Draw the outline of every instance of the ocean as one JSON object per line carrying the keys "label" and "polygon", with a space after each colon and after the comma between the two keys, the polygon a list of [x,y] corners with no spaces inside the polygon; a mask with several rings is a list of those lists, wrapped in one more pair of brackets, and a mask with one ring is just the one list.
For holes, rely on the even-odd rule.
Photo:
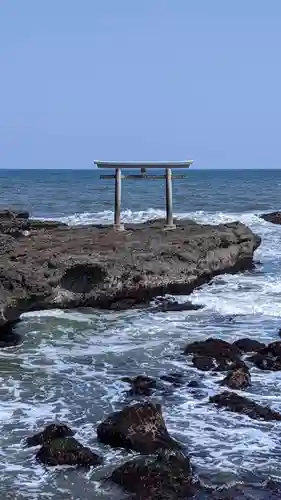
{"label": "ocean", "polygon": [[[21,340],[16,346],[0,349],[0,487],[1,499],[26,500],[109,500],[126,498],[120,490],[105,488],[100,480],[128,456],[125,452],[104,446],[97,441],[96,425],[111,412],[131,402],[126,393],[127,387],[121,377],[145,374],[156,377],[175,371],[183,373],[186,379],[197,379],[201,386],[195,391],[186,386],[177,389],[167,386],[164,392],[156,392],[152,399],[161,402],[169,433],[185,446],[192,460],[196,473],[210,484],[224,484],[239,481],[258,482],[271,478],[281,480],[280,460],[281,456],[280,423],[261,422],[217,409],[208,403],[209,396],[219,392],[218,380],[223,377],[197,371],[181,351],[188,342],[205,339],[211,336],[232,341],[246,336],[268,343],[279,339],[278,332],[281,326],[281,227],[266,222],[259,218],[260,213],[280,209],[281,170],[200,171],[191,169],[184,179],[174,181],[174,214],[180,218],[193,218],[198,222],[215,223],[240,220],[262,237],[262,244],[255,254],[256,268],[242,274],[218,276],[211,283],[196,290],[189,298],[195,304],[204,305],[201,310],[152,314],[146,310],[131,310],[123,312],[89,311],[41,311],[25,314],[16,328]],[[70,224],[113,223],[114,180],[100,180],[98,171],[51,171],[1,170],[0,175],[1,191],[0,208],[28,209],[32,217],[62,220]],[[68,423],[76,432],[78,439],[100,453],[105,459],[105,465],[95,470],[75,470],[67,468],[47,469],[36,463],[34,449],[24,448],[24,439],[55,419]],[[125,222],[138,222],[165,216],[164,180],[124,180],[122,196],[122,217]],[[242,393],[247,397],[281,411],[281,372],[264,372],[252,368],[252,386]]]}

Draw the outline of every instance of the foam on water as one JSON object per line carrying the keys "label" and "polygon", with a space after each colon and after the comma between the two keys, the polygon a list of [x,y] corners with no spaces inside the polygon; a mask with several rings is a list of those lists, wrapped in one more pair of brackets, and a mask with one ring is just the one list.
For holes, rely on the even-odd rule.
{"label": "foam on water", "polygon": [[[124,452],[111,450],[97,442],[95,431],[98,422],[111,412],[130,402],[126,394],[127,385],[120,381],[124,375],[131,376],[144,373],[157,377],[170,371],[182,371],[186,380],[197,379],[201,386],[197,389],[191,389],[186,386],[176,389],[166,384],[163,391],[156,394],[153,398],[161,402],[169,431],[186,446],[200,475],[214,482],[232,481],[243,476],[249,479],[257,475],[262,479],[270,475],[280,476],[280,424],[254,421],[242,416],[218,410],[208,403],[208,397],[219,391],[217,383],[223,376],[212,376],[195,370],[190,361],[181,355],[182,349],[187,342],[213,336],[231,341],[246,336],[266,342],[277,340],[281,313],[281,249],[279,228],[263,221],[254,213],[214,213],[195,212],[178,214],[178,218],[193,218],[199,222],[214,223],[241,220],[262,236],[263,242],[255,257],[262,262],[256,270],[242,274],[218,276],[212,283],[197,290],[190,297],[193,303],[205,304],[204,310],[169,313],[149,313],[145,311],[110,312],[90,311],[86,314],[72,311],[51,311],[25,314],[18,328],[23,335],[23,344],[0,351],[1,380],[0,425],[1,444],[0,463],[1,490],[13,492],[15,499],[80,499],[83,490],[83,499],[118,498],[118,492],[105,494],[98,480],[127,456]],[[105,467],[89,472],[64,470],[48,471],[34,462],[34,451],[23,448],[23,438],[56,418],[67,422],[76,430],[79,440],[101,453],[105,458]],[[252,386],[244,394],[256,401],[281,411],[281,373],[268,373],[253,369],[252,374]],[[73,224],[112,223],[112,212],[75,214],[62,220]],[[164,216],[162,211],[150,209],[137,212],[123,211],[123,221],[138,222]]]}

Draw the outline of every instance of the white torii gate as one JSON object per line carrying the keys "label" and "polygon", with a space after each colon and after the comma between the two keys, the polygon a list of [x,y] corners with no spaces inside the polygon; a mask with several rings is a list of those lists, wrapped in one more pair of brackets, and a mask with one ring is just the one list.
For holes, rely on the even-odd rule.
{"label": "white torii gate", "polygon": [[[114,218],[114,230],[124,230],[124,226],[121,222],[121,180],[126,178],[133,179],[166,179],[166,222],[165,229],[170,230],[176,227],[173,222],[172,203],[172,169],[185,169],[190,167],[194,160],[187,160],[189,161],[175,162],[118,162],[94,161],[95,165],[100,169],[115,169],[115,174],[111,174],[101,175],[100,178],[115,178],[115,195]],[[154,169],[165,169],[165,175],[150,175],[146,173],[147,168]],[[122,169],[140,169],[141,173],[132,175],[132,174],[122,176]],[[179,175],[174,175],[175,178],[182,178],[185,176]]]}

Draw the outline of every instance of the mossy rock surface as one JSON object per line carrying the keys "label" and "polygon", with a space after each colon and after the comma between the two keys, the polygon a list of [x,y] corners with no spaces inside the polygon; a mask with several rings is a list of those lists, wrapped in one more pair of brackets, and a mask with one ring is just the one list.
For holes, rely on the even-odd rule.
{"label": "mossy rock surface", "polygon": [[189,458],[177,451],[167,451],[151,456],[138,457],[125,463],[112,472],[111,480],[129,492],[135,494],[137,499],[153,499],[157,498],[181,499],[187,497],[194,492],[191,467]]}
{"label": "mossy rock surface", "polygon": [[44,444],[37,454],[36,457],[40,462],[50,466],[62,465],[81,466],[96,466],[102,464],[102,458],[87,447],[84,446],[72,437],[68,437],[64,438],[56,439],[48,443]]}
{"label": "mossy rock surface", "polygon": [[27,438],[26,443],[28,447],[34,447],[32,446],[42,445],[51,441],[55,439],[67,437],[75,435],[74,433],[67,425],[63,424],[51,424],[46,426],[44,430],[34,435]]}

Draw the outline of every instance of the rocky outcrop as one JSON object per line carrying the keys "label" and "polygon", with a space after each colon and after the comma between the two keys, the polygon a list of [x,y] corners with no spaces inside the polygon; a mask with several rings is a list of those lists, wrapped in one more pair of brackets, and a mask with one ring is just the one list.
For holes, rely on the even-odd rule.
{"label": "rocky outcrop", "polygon": [[220,382],[220,385],[225,385],[232,389],[240,390],[245,389],[251,385],[251,378],[250,373],[247,367],[246,366],[229,372],[225,378],[225,379]]}
{"label": "rocky outcrop", "polygon": [[276,342],[272,343],[265,347],[261,349],[255,354],[247,358],[248,361],[252,363],[258,368],[262,370],[281,371],[281,341]]}
{"label": "rocky outcrop", "polygon": [[239,348],[235,345],[231,344],[228,342],[220,339],[216,339],[211,337],[203,341],[196,341],[187,345],[184,350],[184,354],[194,354],[220,360],[221,358],[225,357],[232,361],[234,361],[240,356],[241,352]]}
{"label": "rocky outcrop", "polygon": [[259,216],[266,221],[271,223],[280,225],[281,223],[281,212],[277,211],[276,212],[266,213]]}
{"label": "rocky outcrop", "polygon": [[243,339],[239,339],[232,344],[238,347],[238,348],[245,353],[256,352],[266,347],[265,344],[256,340],[248,338],[241,338]]}
{"label": "rocky outcrop", "polygon": [[67,425],[63,424],[51,424],[46,426],[44,430],[32,436],[27,438],[26,443],[27,447],[34,447],[32,446],[42,445],[51,441],[55,439],[67,437],[75,435],[74,433]]}
{"label": "rocky outcrop", "polygon": [[180,221],[175,231],[164,231],[164,221],[157,221],[136,225],[126,225],[126,232],[116,232],[110,227],[101,226],[73,227],[47,221],[34,221],[27,218],[27,214],[13,214],[6,211],[0,218],[0,328],[17,320],[22,312],[36,309],[86,307],[117,308],[121,309],[138,305],[164,294],[189,293],[197,286],[206,282],[219,273],[240,271],[251,267],[253,263],[253,253],[260,243],[260,238],[252,233],[250,229],[238,222],[215,226],[197,224],[191,221]]}
{"label": "rocky outcrop", "polygon": [[153,500],[157,499],[166,500],[182,500],[193,495],[194,489],[192,482],[192,472],[189,459],[179,452],[166,451],[153,456],[138,457],[125,463],[112,472],[111,480],[129,492],[135,494],[136,500]]}
{"label": "rocky outcrop", "polygon": [[278,412],[270,409],[270,408],[262,406],[247,398],[240,396],[234,392],[224,391],[223,393],[210,397],[209,400],[210,402],[215,404],[219,408],[223,408],[230,411],[239,413],[244,414],[249,417],[253,419],[260,419],[268,421],[281,421],[281,414]]}
{"label": "rocky outcrop", "polygon": [[88,448],[79,443],[74,437],[66,437],[50,441],[42,446],[36,455],[36,459],[42,463],[49,466],[67,465],[74,466],[97,466],[101,464],[102,460],[100,456],[93,452]]}
{"label": "rocky outcrop", "polygon": [[210,338],[204,341],[196,341],[186,346],[183,353],[186,355],[194,354],[192,361],[193,365],[198,369],[204,371],[228,371],[244,367],[244,363],[240,358],[241,352],[238,347],[223,340],[212,338]]}
{"label": "rocky outcrop", "polygon": [[142,454],[150,454],[163,449],[175,449],[179,448],[178,443],[170,437],[164,421],[160,405],[151,403],[139,403],[125,408],[121,411],[116,412],[112,414],[98,426],[97,433],[100,441],[113,447],[121,447],[127,449],[136,451]]}

